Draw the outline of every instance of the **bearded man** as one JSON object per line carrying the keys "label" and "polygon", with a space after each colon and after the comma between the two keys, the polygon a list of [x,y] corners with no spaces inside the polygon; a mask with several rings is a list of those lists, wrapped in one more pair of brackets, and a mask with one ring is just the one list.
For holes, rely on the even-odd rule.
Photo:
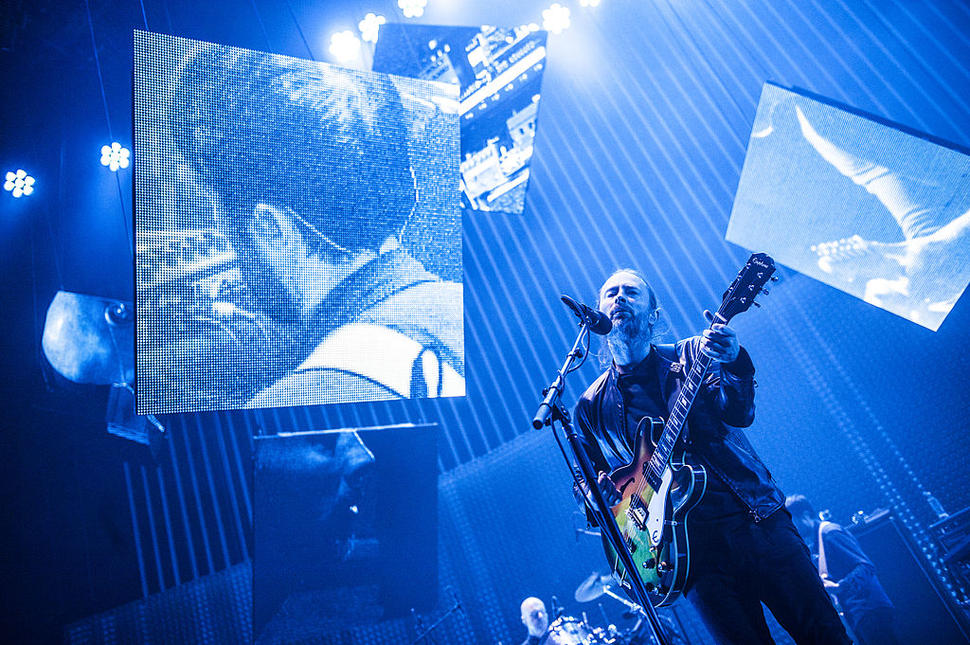
{"label": "bearded man", "polygon": [[[610,366],[580,397],[574,415],[585,448],[599,475],[599,484],[608,502],[615,505],[621,497],[607,474],[633,461],[638,423],[644,417],[667,418],[694,361],[703,353],[714,361],[691,409],[681,441],[685,442],[689,462],[703,466],[708,473],[705,495],[690,513],[690,573],[684,592],[702,617],[716,642],[726,644],[773,643],[763,612],[762,602],[798,643],[850,643],[845,630],[818,577],[808,551],[785,508],[785,497],[741,430],[754,421],[754,366],[732,327],[716,322],[700,335],[670,345],[654,344],[662,314],[655,294],[642,273],[622,268],[609,277],[599,291],[598,307],[614,324],[607,338]],[[709,323],[714,316],[705,310]]]}
{"label": "bearded man", "polygon": [[[169,112],[170,129],[181,156],[189,163],[212,201],[215,222],[232,246],[253,307],[282,340],[264,343],[252,359],[262,370],[240,388],[250,408],[463,395],[465,390],[461,284],[440,279],[410,255],[400,241],[416,205],[418,191],[408,145],[407,115],[399,91],[390,78],[244,50],[209,47],[187,58],[179,71]],[[241,359],[232,371],[247,369]]]}

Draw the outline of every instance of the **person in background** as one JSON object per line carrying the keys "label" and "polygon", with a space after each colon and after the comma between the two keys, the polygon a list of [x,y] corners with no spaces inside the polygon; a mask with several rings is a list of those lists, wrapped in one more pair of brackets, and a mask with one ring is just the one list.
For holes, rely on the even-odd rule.
{"label": "person in background", "polygon": [[838,524],[821,520],[806,497],[802,495],[791,495],[786,500],[786,506],[791,514],[798,532],[817,558],[818,572],[826,589],[838,602],[843,611],[846,621],[861,645],[893,645],[898,643],[893,631],[893,605],[878,579],[873,563],[865,554],[854,536]]}
{"label": "person in background", "polygon": [[549,619],[544,602],[540,599],[535,597],[529,597],[522,601],[520,608],[521,612],[521,619],[528,631],[528,635],[521,645],[538,645],[546,641],[549,624]]}

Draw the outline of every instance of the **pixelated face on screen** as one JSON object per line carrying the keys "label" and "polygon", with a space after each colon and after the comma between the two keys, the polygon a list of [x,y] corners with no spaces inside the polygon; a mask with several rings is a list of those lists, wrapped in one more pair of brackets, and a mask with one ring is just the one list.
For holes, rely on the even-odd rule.
{"label": "pixelated face on screen", "polygon": [[135,35],[136,347],[137,407],[140,414],[464,395],[461,224],[459,207],[457,89],[445,84],[344,69],[322,63],[138,31]]}
{"label": "pixelated face on screen", "polygon": [[936,331],[970,282],[970,157],[927,140],[778,87],[766,83],[761,96],[726,238],[749,249],[765,250],[777,260],[809,276],[930,329]]}

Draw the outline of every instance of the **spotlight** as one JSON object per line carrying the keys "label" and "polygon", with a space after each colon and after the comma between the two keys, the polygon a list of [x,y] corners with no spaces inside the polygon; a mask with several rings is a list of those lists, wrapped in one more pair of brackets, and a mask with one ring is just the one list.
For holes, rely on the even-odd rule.
{"label": "spotlight", "polygon": [[331,35],[329,51],[339,62],[347,62],[356,58],[359,54],[361,43],[360,39],[352,32],[348,30],[344,30]]}
{"label": "spotlight", "polygon": [[368,13],[358,24],[361,35],[363,41],[372,43],[376,43],[378,39],[378,35],[380,26],[386,23],[386,17],[372,13]]}
{"label": "spotlight", "polygon": [[19,169],[15,172],[7,172],[5,176],[4,190],[12,193],[13,197],[18,198],[22,196],[29,196],[34,190],[33,186],[36,180],[27,174],[23,169]]}
{"label": "spotlight", "polygon": [[558,3],[554,3],[547,9],[542,11],[543,23],[543,27],[550,32],[554,34],[559,34],[570,26],[570,10],[566,7]]}
{"label": "spotlight", "polygon": [[101,148],[101,165],[108,167],[113,171],[117,171],[120,168],[127,168],[129,165],[130,151],[117,142],[113,142],[110,146],[106,145]]}
{"label": "spotlight", "polygon": [[398,0],[398,5],[406,18],[413,18],[422,16],[427,5],[427,0]]}

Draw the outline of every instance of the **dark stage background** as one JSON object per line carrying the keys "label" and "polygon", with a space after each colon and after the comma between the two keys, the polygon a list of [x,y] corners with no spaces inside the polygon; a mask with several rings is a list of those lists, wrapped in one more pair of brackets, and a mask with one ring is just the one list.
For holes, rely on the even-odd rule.
{"label": "dark stage background", "polygon": [[[4,95],[0,171],[26,168],[37,180],[35,194],[19,199],[0,193],[0,318],[3,322],[2,535],[2,636],[9,641],[60,640],[66,625],[143,597],[192,587],[189,583],[245,569],[251,540],[246,478],[252,432],[439,421],[441,613],[450,605],[449,585],[461,597],[466,614],[447,619],[442,642],[517,642],[524,637],[517,610],[524,595],[569,599],[578,582],[603,563],[597,546],[575,538],[568,475],[552,442],[528,426],[540,393],[572,341],[573,319],[557,300],[562,291],[590,301],[603,278],[617,266],[637,266],[651,277],[677,336],[694,335],[749,252],[723,240],[761,87],[765,81],[809,91],[966,149],[970,146],[970,8],[963,2],[848,1],[604,0],[597,8],[571,3],[571,27],[550,37],[530,187],[523,216],[467,212],[464,218],[467,399],[163,417],[172,435],[156,461],[146,448],[104,432],[106,388],[72,385],[51,370],[39,347],[46,308],[58,289],[132,300],[131,170],[115,174],[98,164],[99,147],[114,140],[131,147],[131,29],[139,28],[296,56],[314,55],[325,61],[330,32],[354,27],[368,10],[404,20],[395,4],[228,1],[205,3],[78,2],[11,2],[0,21]],[[856,511],[890,506],[929,562],[936,556],[926,527],[936,519],[925,497],[934,494],[950,512],[970,504],[967,452],[970,303],[963,297],[936,334],[787,270],[762,308],[737,319],[736,326],[758,369],[758,413],[749,436],[786,493],[803,492],[840,522]],[[541,20],[542,3],[431,1],[420,21],[430,24],[519,24]],[[369,631],[374,642],[407,642],[405,626]],[[247,632],[244,618],[233,629],[205,622],[208,641]],[[598,371],[590,363],[572,378],[569,402]],[[105,626],[76,642],[112,642]]]}

